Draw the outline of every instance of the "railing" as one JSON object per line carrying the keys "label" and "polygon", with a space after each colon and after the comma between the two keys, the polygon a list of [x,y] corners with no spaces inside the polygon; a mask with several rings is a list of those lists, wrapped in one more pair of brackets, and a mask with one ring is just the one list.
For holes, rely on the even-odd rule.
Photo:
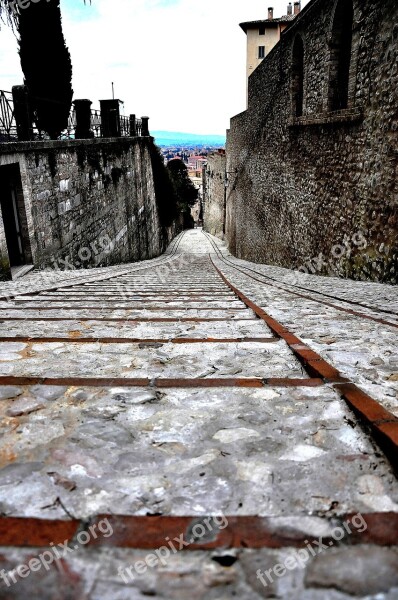
{"label": "railing", "polygon": [[72,109],[69,116],[67,130],[61,136],[62,139],[66,138],[70,139],[75,137],[75,132],[77,123],[76,122],[76,113],[73,107]]}
{"label": "railing", "polygon": [[[131,131],[131,117],[120,115],[120,135],[123,137],[142,137],[142,119],[135,119],[135,131]],[[101,138],[101,114],[100,110],[91,109],[91,123],[90,128],[95,138]],[[76,124],[76,114],[74,108],[70,115],[67,131],[60,137],[64,138],[75,139]]]}
{"label": "railing", "polygon": [[0,90],[0,141],[15,141],[18,139],[17,134],[17,128],[14,113],[14,108],[12,96],[12,93],[10,92]]}
{"label": "railing", "polygon": [[121,116],[120,117],[120,130],[121,136],[130,136],[130,121],[129,117]]}
{"label": "railing", "polygon": [[[99,138],[101,137],[101,115],[99,109],[91,109],[90,129],[92,132],[94,137]],[[74,108],[72,108],[69,118],[67,130],[62,134],[61,138],[75,139],[76,127],[77,127],[76,112]]]}
{"label": "railing", "polygon": [[[120,136],[125,137],[136,136],[140,137],[142,132],[142,119],[135,119],[135,133],[131,131],[131,123],[130,118],[122,115],[120,117]],[[101,138],[101,115],[100,110],[91,109],[91,122],[90,129],[94,135],[95,138]],[[69,139],[74,139],[75,135],[77,122],[76,121],[76,113],[74,109],[72,109],[68,123],[68,129],[61,135],[62,139],[68,138]]]}
{"label": "railing", "polygon": [[101,117],[100,110],[91,110],[91,129],[94,134],[94,137],[100,138],[101,136]]}
{"label": "railing", "polygon": [[[30,100],[23,98],[21,118],[21,96],[15,98],[15,111],[13,96],[15,90],[21,87],[17,86],[12,92],[0,91],[0,142],[16,141],[41,140],[50,139],[45,132],[39,130],[36,125],[37,119],[31,111]],[[145,117],[145,126],[143,126],[143,119],[138,119],[133,115],[127,116],[119,115],[119,126],[114,126],[110,136],[134,137],[149,136],[148,119]],[[82,125],[80,121],[80,137],[92,137],[99,138],[103,137],[101,110],[91,108],[86,104],[90,101],[75,101],[75,104],[84,103],[88,107],[84,119],[86,119],[82,135]],[[70,113],[66,130],[62,132],[60,139],[75,139],[77,130],[79,115],[73,107]],[[20,121],[22,117],[23,125],[21,130],[21,121],[17,124],[16,119]],[[28,94],[25,87],[25,94],[28,99]]]}

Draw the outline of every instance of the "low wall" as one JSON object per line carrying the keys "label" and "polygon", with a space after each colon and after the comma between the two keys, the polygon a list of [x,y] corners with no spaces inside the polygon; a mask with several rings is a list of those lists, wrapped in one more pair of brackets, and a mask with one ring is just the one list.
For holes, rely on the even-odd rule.
{"label": "low wall", "polygon": [[[152,258],[162,253],[179,229],[178,223],[164,223],[165,206],[158,205],[166,199],[156,197],[153,161],[159,161],[152,138],[106,139],[53,141],[0,144],[0,173],[7,174],[10,169],[20,174],[17,190],[19,217],[26,261],[37,267],[80,268],[109,265]],[[5,234],[4,219],[0,218],[0,274],[4,278],[10,277],[10,263]],[[13,209],[3,205],[3,211]]]}

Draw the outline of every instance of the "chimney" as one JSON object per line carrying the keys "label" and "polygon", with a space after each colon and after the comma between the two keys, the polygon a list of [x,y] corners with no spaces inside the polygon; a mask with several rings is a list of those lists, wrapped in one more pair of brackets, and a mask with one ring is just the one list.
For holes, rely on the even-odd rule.
{"label": "chimney", "polygon": [[291,2],[290,1],[287,9],[287,14],[288,16],[292,16],[293,12],[293,7]]}
{"label": "chimney", "polygon": [[273,11],[274,11],[273,7],[269,7],[268,10],[268,20],[273,20]]}
{"label": "chimney", "polygon": [[298,15],[300,13],[301,9],[301,1],[296,1],[294,4],[294,15]]}

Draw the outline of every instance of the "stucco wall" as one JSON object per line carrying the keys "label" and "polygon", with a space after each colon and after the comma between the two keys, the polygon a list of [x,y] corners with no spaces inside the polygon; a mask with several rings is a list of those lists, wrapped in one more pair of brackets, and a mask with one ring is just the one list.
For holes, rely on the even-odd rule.
{"label": "stucco wall", "polygon": [[261,64],[262,60],[258,58],[258,50],[259,46],[265,46],[265,55],[266,57],[279,40],[280,38],[280,28],[279,23],[272,27],[266,26],[264,35],[259,35],[259,27],[250,27],[247,32],[247,77],[249,77],[257,67]]}
{"label": "stucco wall", "polygon": [[[227,194],[227,235],[232,253],[249,260],[357,278],[365,278],[396,283],[398,274],[398,189],[397,185],[398,73],[398,4],[393,0],[353,0],[354,20],[348,108],[340,113],[329,113],[329,94],[330,42],[336,1],[312,0],[282,35],[280,41],[249,79],[249,109],[232,119],[227,142],[228,171],[238,170]],[[293,120],[292,97],[292,46],[298,34],[304,41],[304,109],[302,118]]]}

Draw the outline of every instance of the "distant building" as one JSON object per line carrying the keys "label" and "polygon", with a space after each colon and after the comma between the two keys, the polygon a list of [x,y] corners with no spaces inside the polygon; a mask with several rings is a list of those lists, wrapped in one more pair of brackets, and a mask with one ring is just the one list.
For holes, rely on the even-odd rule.
{"label": "distant building", "polygon": [[201,171],[202,167],[206,164],[207,160],[207,158],[203,156],[201,156],[193,155],[188,158],[188,167],[190,170]]}
{"label": "distant building", "polygon": [[240,26],[247,35],[247,81],[249,77],[279,41],[282,33],[301,10],[301,2],[294,2],[294,12],[291,1],[287,9],[287,15],[279,18],[274,18],[274,10],[271,6],[268,10],[268,19],[241,23]]}

